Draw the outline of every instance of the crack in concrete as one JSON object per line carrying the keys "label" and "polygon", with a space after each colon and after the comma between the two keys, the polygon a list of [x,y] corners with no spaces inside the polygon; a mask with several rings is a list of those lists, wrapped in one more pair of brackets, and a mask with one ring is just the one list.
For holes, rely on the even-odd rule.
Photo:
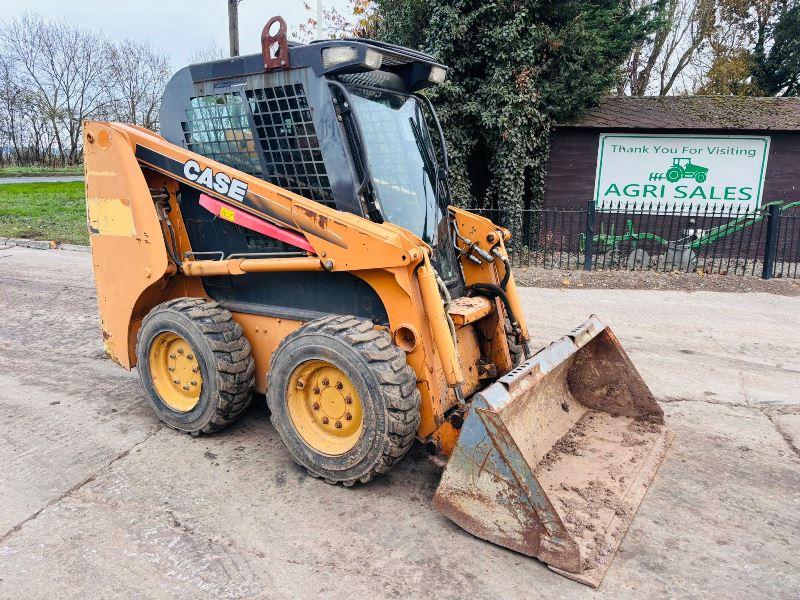
{"label": "crack in concrete", "polygon": [[[719,400],[683,398],[673,397],[664,397],[656,399],[661,403],[668,404],[687,402],[696,402],[720,406],[725,406],[750,409],[766,417],[774,429],[787,444],[792,452],[800,459],[800,449],[795,445],[793,440],[789,433],[785,431],[778,421],[770,413],[770,409],[777,410],[798,406],[800,405],[783,405],[779,407],[767,406],[757,403],[739,403],[727,402]],[[749,401],[749,397],[743,388],[741,392],[745,399]]]}
{"label": "crack in concrete", "polygon": [[704,399],[694,398],[672,397],[662,397],[657,399],[659,403],[668,404],[686,402],[696,402],[714,405],[731,407],[746,408],[755,410],[759,410],[758,406],[752,404],[731,402],[727,402],[722,400]]}
{"label": "crack in concrete", "polygon": [[165,427],[159,423],[155,429],[138,442],[129,448],[117,454],[102,466],[90,475],[75,484],[58,496],[50,500],[37,510],[0,536],[0,544],[4,543],[9,537],[18,532],[28,523],[34,520],[47,509],[73,494],[95,479],[99,475],[118,461],[123,459],[136,449],[144,444]]}
{"label": "crack in concrete", "polygon": [[[0,282],[7,284],[19,283],[36,284],[42,286],[46,286],[55,287],[55,284],[52,283],[52,279],[32,279],[10,276],[4,274],[0,274]],[[95,287],[87,285],[72,285],[77,290],[90,291],[93,297],[95,294]]]}
{"label": "crack in concrete", "polygon": [[680,354],[694,356],[717,359],[722,363],[731,363],[746,367],[747,369],[758,368],[766,369],[793,374],[800,373],[800,370],[773,363],[764,362],[756,360],[738,357],[725,353],[720,353],[706,352],[699,350],[691,350],[683,349],[678,351]]}
{"label": "crack in concrete", "polygon": [[[798,458],[800,458],[800,449],[797,448],[789,435],[772,416],[767,409],[763,405],[758,407],[759,412],[765,416],[772,426],[778,435],[782,437],[789,447]],[[746,401],[750,402],[750,398],[743,384],[740,388],[742,394]],[[744,375],[741,372],[740,375]]]}
{"label": "crack in concrete", "polygon": [[[9,351],[10,356],[4,356],[0,357],[2,359],[19,363],[29,364],[33,355],[39,356],[45,359],[51,359],[54,351],[50,348],[35,347],[28,343],[20,343],[16,339],[4,338],[0,338],[0,349]],[[84,345],[93,345],[96,349],[88,353],[83,353],[72,350],[69,351],[68,357],[71,359],[85,359],[93,361],[109,361],[111,360],[99,344],[95,344],[93,340],[85,343]],[[15,360],[16,355],[24,356],[24,360]]]}
{"label": "crack in concrete", "polygon": [[793,440],[789,433],[785,431],[778,421],[772,416],[768,410],[761,408],[760,410],[769,421],[780,436],[782,437],[799,460],[800,458],[800,449],[795,445]]}

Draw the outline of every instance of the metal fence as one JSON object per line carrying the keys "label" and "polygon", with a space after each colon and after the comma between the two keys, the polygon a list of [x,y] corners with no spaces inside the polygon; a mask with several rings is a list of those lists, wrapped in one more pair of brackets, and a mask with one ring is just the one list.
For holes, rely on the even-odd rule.
{"label": "metal fence", "polygon": [[598,209],[590,200],[583,209],[547,209],[525,210],[512,214],[496,210],[475,211],[512,230],[511,261],[516,268],[536,266],[550,269],[683,271],[713,274],[800,278],[800,203],[768,203],[755,210],[696,206],[675,206],[620,204],[609,209]]}

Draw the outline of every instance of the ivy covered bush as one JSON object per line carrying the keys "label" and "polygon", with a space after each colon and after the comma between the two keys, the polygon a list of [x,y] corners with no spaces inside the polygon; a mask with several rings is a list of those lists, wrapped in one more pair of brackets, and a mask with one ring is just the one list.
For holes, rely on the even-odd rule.
{"label": "ivy covered bush", "polygon": [[543,192],[549,137],[554,122],[567,118],[592,105],[615,86],[619,68],[632,46],[649,33],[654,25],[652,9],[632,11],[627,0],[374,0],[362,23],[364,35],[429,52],[451,68],[447,83],[427,91],[436,106],[445,130],[451,162],[451,180],[455,202],[465,207],[499,209],[504,224],[514,227],[520,209],[540,206]]}

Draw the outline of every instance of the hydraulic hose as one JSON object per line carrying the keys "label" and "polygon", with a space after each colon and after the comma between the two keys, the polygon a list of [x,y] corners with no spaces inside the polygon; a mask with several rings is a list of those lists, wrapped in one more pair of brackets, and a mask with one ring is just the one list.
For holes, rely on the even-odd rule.
{"label": "hydraulic hose", "polygon": [[503,264],[505,269],[504,277],[500,283],[500,286],[504,291],[510,279],[511,273],[511,266],[507,256],[503,255],[496,247],[492,249],[492,253],[496,259],[500,260]]}
{"label": "hydraulic hose", "polygon": [[457,347],[457,336],[454,323],[449,313],[449,308],[452,301],[452,298],[446,286],[438,274],[439,273],[435,273],[437,284],[443,299],[446,318],[455,347]]}
{"label": "hydraulic hose", "polygon": [[[149,190],[154,201],[161,228],[162,234],[167,252],[179,271],[183,264],[178,255],[178,246],[175,232],[168,215],[169,209],[168,201],[170,196],[168,190],[165,188],[158,190],[151,188]],[[167,240],[167,233],[169,237]]]}
{"label": "hydraulic hose", "polygon": [[487,283],[476,283],[468,287],[468,293],[470,296],[479,295],[491,298],[499,298],[504,306],[512,327],[514,334],[523,347],[526,359],[530,357],[530,350],[528,347],[527,340],[522,340],[522,331],[517,317],[514,313],[507,295],[504,289],[498,285]]}

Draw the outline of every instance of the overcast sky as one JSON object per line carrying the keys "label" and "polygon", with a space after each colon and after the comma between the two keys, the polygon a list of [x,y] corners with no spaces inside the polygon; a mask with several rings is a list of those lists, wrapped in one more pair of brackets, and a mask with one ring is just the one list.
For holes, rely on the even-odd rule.
{"label": "overcast sky", "polygon": [[[6,20],[15,18],[29,12],[35,12],[47,17],[61,18],[84,27],[102,31],[111,39],[144,38],[171,55],[173,66],[177,69],[188,63],[189,56],[197,50],[214,44],[228,51],[227,0],[0,0],[0,19]],[[301,0],[242,0],[239,6],[240,38],[241,54],[260,52],[260,33],[269,18],[277,14],[285,18],[291,30],[308,17]],[[347,7],[347,0],[325,0],[326,6]],[[315,0],[309,0],[310,5],[315,6]]]}

